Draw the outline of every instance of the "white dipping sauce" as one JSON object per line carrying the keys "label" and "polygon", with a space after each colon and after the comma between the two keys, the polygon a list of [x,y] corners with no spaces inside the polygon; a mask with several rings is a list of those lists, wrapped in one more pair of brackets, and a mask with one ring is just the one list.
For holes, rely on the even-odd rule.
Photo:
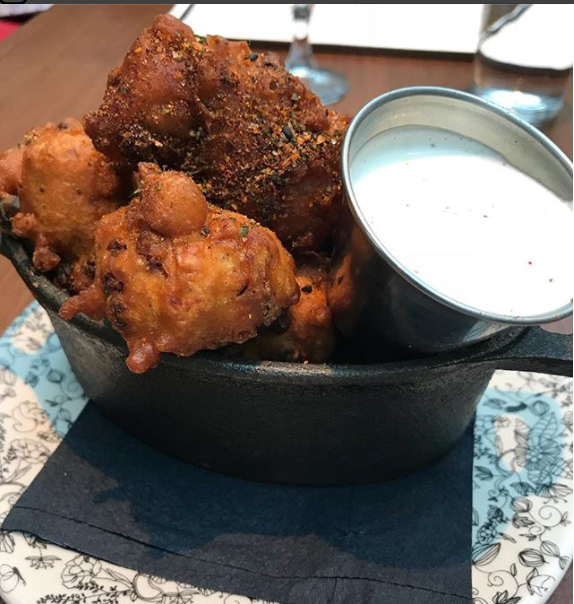
{"label": "white dipping sauce", "polygon": [[516,317],[534,316],[559,309],[572,301],[572,207],[536,181],[506,163],[502,156],[480,143],[444,130],[426,127],[402,127],[383,132],[367,142],[352,161],[351,174],[355,196],[361,212],[382,245],[398,262],[430,287],[443,295],[480,311]]}

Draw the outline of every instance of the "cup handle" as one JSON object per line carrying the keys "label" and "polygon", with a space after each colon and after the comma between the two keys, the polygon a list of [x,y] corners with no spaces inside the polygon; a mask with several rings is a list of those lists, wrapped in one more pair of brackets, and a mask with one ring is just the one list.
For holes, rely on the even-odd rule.
{"label": "cup handle", "polygon": [[573,340],[572,335],[551,333],[538,327],[531,327],[526,330],[506,347],[496,351],[490,355],[488,360],[493,362],[497,369],[538,372],[573,377]]}

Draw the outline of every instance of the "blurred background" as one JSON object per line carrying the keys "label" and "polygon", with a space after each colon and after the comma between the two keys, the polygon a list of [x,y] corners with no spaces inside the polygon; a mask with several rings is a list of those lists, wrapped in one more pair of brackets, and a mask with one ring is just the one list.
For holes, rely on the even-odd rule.
{"label": "blurred background", "polygon": [[[555,118],[563,107],[564,90],[571,88],[572,52],[570,33],[574,8],[566,4],[321,4],[176,4],[163,7],[193,27],[196,34],[205,35],[215,33],[231,39],[244,39],[255,43],[279,46],[291,43],[290,50],[286,58],[289,69],[307,82],[327,105],[344,99],[349,91],[349,74],[319,64],[313,54],[311,45],[340,52],[351,49],[368,54],[376,51],[406,55],[445,56],[461,59],[473,59],[472,79],[467,86],[472,92],[515,112],[531,123],[541,125]],[[49,9],[52,5],[2,4],[0,8],[0,40],[7,38],[37,14]],[[425,81],[412,81],[419,85]]]}

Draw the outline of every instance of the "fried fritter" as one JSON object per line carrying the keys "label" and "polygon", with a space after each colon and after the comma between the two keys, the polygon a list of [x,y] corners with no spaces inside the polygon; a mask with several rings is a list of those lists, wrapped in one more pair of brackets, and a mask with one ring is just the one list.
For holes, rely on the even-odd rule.
{"label": "fried fritter", "polygon": [[8,150],[0,154],[0,201],[6,197],[17,195],[18,189],[21,185],[23,147],[19,146]]}
{"label": "fried fritter", "polygon": [[250,359],[273,360],[295,362],[326,363],[333,354],[336,341],[336,333],[332,320],[332,315],[327,303],[328,263],[320,258],[306,258],[304,264],[297,266],[296,275],[301,294],[298,303],[290,307],[283,316],[268,328],[261,331],[257,337],[239,346],[229,347],[229,356]]}
{"label": "fried fritter", "polygon": [[374,252],[367,239],[360,228],[351,216],[350,210],[346,208],[344,217],[335,235],[335,246],[341,250],[353,250],[343,253],[339,252],[333,261],[331,268],[331,276],[327,291],[328,303],[333,315],[333,321],[341,333],[348,337],[352,335],[360,316],[364,301],[370,292],[359,284],[366,282],[363,274],[371,264]]}
{"label": "fried fritter", "polygon": [[203,38],[195,36],[190,28],[168,15],[161,15],[136,40],[120,66],[111,72],[103,101],[99,109],[85,117],[85,127],[98,149],[117,162],[134,167],[141,161],[153,161],[164,167],[188,172],[201,187],[208,200],[221,207],[242,213],[273,229],[288,248],[296,250],[319,249],[331,233],[339,215],[341,203],[340,160],[341,143],[349,119],[323,107],[299,79],[288,73],[275,54],[254,54],[245,42],[230,42],[218,36]]}
{"label": "fried fritter", "polygon": [[12,230],[15,235],[31,239],[34,243],[33,265],[42,272],[54,269],[63,259],[70,263],[86,263],[92,247],[94,225],[101,216],[117,209],[127,195],[124,183],[109,160],[95,149],[90,139],[84,132],[80,123],[73,119],[66,119],[57,125],[50,123],[28,133],[23,146],[21,176],[18,191],[20,202],[20,211],[12,220]]}
{"label": "fried fritter", "polygon": [[129,205],[103,217],[97,226],[95,240],[96,279],[91,288],[68,300],[60,309],[60,316],[67,320],[80,311],[94,318],[106,316],[126,340],[130,351],[126,364],[132,372],[141,373],[158,363],[161,352],[172,352],[183,357],[204,349],[214,349],[232,342],[241,343],[255,336],[259,325],[270,325],[287,307],[297,302],[299,295],[293,260],[272,232],[244,216],[208,205],[201,191],[191,178],[181,173],[168,171],[162,173],[154,164],[141,164],[139,169],[142,191]]}

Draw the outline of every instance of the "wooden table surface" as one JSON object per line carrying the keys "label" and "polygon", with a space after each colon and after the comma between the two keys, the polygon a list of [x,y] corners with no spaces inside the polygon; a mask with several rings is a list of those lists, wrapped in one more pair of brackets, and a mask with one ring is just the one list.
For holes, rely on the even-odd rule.
{"label": "wooden table surface", "polygon": [[[0,44],[0,150],[15,145],[28,128],[68,116],[79,118],[86,112],[98,106],[104,91],[107,73],[120,61],[133,40],[155,15],[166,10],[166,5],[58,5],[31,21]],[[472,65],[470,60],[363,52],[341,51],[334,52],[316,52],[320,65],[337,68],[346,74],[350,82],[350,94],[336,106],[341,111],[353,114],[370,99],[388,90],[413,85],[437,85],[467,90],[471,82]],[[0,258],[0,333],[32,299],[12,267],[4,258]],[[572,83],[570,79],[564,110],[545,132],[572,158]],[[572,604],[572,569],[552,598],[551,604]]]}

